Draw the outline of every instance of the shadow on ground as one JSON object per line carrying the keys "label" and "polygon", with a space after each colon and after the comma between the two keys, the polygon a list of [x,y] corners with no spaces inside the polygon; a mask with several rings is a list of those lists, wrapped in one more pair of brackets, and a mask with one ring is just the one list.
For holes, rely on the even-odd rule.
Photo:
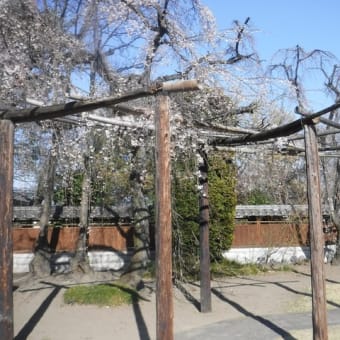
{"label": "shadow on ground", "polygon": [[[70,286],[79,285],[79,283],[75,284],[64,285],[60,285],[55,283],[44,281],[40,281],[40,283],[46,285],[38,288],[25,289],[18,292],[21,293],[39,291],[47,289],[52,289],[51,291],[17,334],[14,338],[14,340],[26,340],[30,335],[38,324],[54,300],[62,289],[66,289],[70,287]],[[138,299],[133,299],[132,306],[139,335],[141,340],[151,340],[147,326],[142,313]],[[103,283],[103,281],[98,282],[92,282],[80,283],[83,284],[92,284]],[[19,286],[15,286],[15,290],[17,290]],[[140,298],[145,300],[142,296]]]}

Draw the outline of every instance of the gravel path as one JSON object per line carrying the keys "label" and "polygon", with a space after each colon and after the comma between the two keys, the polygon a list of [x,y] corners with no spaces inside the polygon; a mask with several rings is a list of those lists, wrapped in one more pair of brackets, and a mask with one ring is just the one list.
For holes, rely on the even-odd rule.
{"label": "gravel path", "polygon": [[[289,320],[297,320],[296,307],[300,305],[300,301],[310,300],[310,284],[309,265],[295,266],[294,272],[271,272],[255,276],[218,279],[212,282],[212,313],[199,313],[199,298],[200,292],[198,284],[187,284],[174,289],[174,331],[176,340],[195,339],[207,339],[207,331],[210,339],[247,339],[242,331],[252,329],[253,340],[259,328],[269,335],[261,339],[283,339],[298,339],[293,331],[307,330],[311,335],[311,310],[302,310],[300,327],[283,323],[285,314]],[[152,282],[146,283],[147,289],[146,300],[129,306],[122,306],[118,308],[70,305],[65,305],[63,301],[63,292],[75,282],[69,281],[57,282],[48,277],[38,282],[28,283],[24,279],[17,281],[18,287],[14,293],[14,323],[16,339],[47,340],[88,340],[125,339],[129,340],[140,339],[146,340],[155,339],[156,318],[154,285]],[[327,283],[340,286],[340,267],[326,265]],[[338,313],[339,305],[333,301],[331,314]],[[84,284],[87,278],[82,278]],[[302,339],[308,339],[305,334]],[[334,319],[340,321],[339,316]]]}

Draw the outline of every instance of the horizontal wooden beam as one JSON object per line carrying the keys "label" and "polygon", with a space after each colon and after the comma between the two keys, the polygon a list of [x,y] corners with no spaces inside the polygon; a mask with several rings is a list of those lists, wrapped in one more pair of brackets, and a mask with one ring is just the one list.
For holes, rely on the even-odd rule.
{"label": "horizontal wooden beam", "polygon": [[199,90],[198,82],[195,80],[186,80],[180,81],[159,84],[155,84],[149,87],[135,90],[119,96],[113,96],[100,99],[96,99],[84,101],[72,101],[65,103],[48,106],[37,106],[32,108],[17,110],[7,110],[1,113],[0,114],[0,119],[6,119],[16,123],[45,120],[52,119],[83,112],[96,110],[96,109],[110,106],[144,97],[152,96],[162,92],[170,93],[175,92],[179,92]]}
{"label": "horizontal wooden beam", "polygon": [[338,102],[322,110],[315,113],[310,114],[294,121],[269,130],[262,131],[258,133],[254,133],[239,137],[230,138],[226,137],[216,138],[209,141],[209,144],[215,146],[220,146],[241,145],[254,142],[258,142],[270,139],[289,136],[297,132],[302,130],[305,124],[313,123],[315,119],[340,107],[340,102]]}

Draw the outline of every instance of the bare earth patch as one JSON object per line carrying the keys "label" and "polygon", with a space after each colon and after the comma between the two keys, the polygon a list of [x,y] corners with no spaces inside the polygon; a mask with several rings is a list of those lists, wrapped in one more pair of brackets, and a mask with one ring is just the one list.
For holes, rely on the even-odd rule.
{"label": "bare earth patch", "polygon": [[[294,312],[298,313],[311,311],[312,307],[311,288],[309,287],[305,290],[305,295],[301,296],[287,305],[287,312]],[[339,308],[340,304],[340,283],[330,283],[326,285],[326,290],[327,308],[332,309]]]}
{"label": "bare earth patch", "polygon": [[[154,282],[146,282],[146,287],[142,293],[145,299],[131,305],[116,307],[105,307],[70,305],[66,305],[63,300],[63,292],[69,287],[79,282],[90,283],[85,276],[77,281],[48,277],[38,282],[30,281],[25,283],[25,279],[17,282],[19,287],[14,291],[14,318],[16,339],[47,340],[114,339],[142,339],[147,340],[155,338],[156,320]],[[212,282],[212,313],[199,313],[199,303],[200,289],[198,283],[190,283],[174,288],[174,334],[192,329],[224,320],[235,320],[251,315],[262,316],[276,314],[292,313],[298,311],[311,311],[310,299],[310,284],[309,265],[295,266],[294,272],[274,272],[248,277],[220,278]],[[340,308],[340,267],[326,265],[327,283],[327,299],[332,302],[332,308]],[[301,330],[296,333],[296,339],[307,339],[312,331],[308,330],[304,335]],[[332,328],[338,333],[339,327],[330,327],[330,340]],[[106,281],[98,276],[95,281]]]}
{"label": "bare earth patch", "polygon": [[[312,330],[308,329],[309,330],[302,330],[292,331],[291,334],[294,338],[304,340],[311,340],[313,339],[313,335]],[[340,339],[340,326],[330,326],[328,330],[328,339],[331,340],[336,340]],[[273,340],[277,340],[282,339],[281,337],[277,337],[279,338]]]}

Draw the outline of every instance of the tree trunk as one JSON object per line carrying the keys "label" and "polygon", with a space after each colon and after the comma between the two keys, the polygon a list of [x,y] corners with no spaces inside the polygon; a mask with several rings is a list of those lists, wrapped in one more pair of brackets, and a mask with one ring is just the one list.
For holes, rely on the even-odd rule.
{"label": "tree trunk", "polygon": [[129,266],[126,272],[121,277],[122,282],[126,283],[135,288],[142,284],[142,277],[150,260],[150,246],[149,223],[149,211],[143,191],[143,185],[144,179],[143,172],[141,169],[141,164],[146,164],[145,155],[145,148],[142,146],[138,148],[136,155],[137,160],[136,163],[136,169],[131,173],[130,178],[132,190],[132,203],[134,227],[134,252],[131,258]]}
{"label": "tree trunk", "polygon": [[72,273],[79,269],[83,272],[89,272],[91,269],[88,262],[87,255],[87,242],[88,224],[90,204],[91,187],[91,183],[90,166],[88,156],[84,154],[84,174],[82,184],[82,192],[80,210],[80,226],[80,231],[77,243],[76,252],[74,257],[72,261]]}
{"label": "tree trunk", "polygon": [[[86,150],[83,155],[83,164],[84,168],[82,186],[80,210],[80,217],[79,215],[80,223],[80,230],[76,248],[76,252],[72,262],[72,273],[79,269],[83,272],[89,272],[91,269],[88,262],[87,253],[87,242],[88,224],[90,204],[91,188],[91,174],[90,169],[89,148],[87,143]],[[96,67],[95,62],[91,62],[90,83],[90,95],[94,96],[96,88]],[[97,52],[98,44],[98,37],[97,26],[94,25],[93,35],[95,50]],[[94,143],[92,133],[88,134],[86,139],[88,144],[90,142]],[[97,20],[97,6],[94,9],[95,12],[93,20]]]}
{"label": "tree trunk", "polygon": [[51,258],[51,250],[47,238],[49,218],[50,218],[51,208],[53,196],[55,175],[57,159],[57,155],[55,151],[56,136],[58,132],[54,130],[52,137],[52,146],[49,155],[47,163],[47,172],[46,176],[44,180],[44,185],[42,206],[42,210],[39,223],[40,227],[40,232],[36,243],[35,250],[35,256],[32,262],[31,268],[33,273],[38,276],[50,274],[51,272],[51,266],[50,262]]}

